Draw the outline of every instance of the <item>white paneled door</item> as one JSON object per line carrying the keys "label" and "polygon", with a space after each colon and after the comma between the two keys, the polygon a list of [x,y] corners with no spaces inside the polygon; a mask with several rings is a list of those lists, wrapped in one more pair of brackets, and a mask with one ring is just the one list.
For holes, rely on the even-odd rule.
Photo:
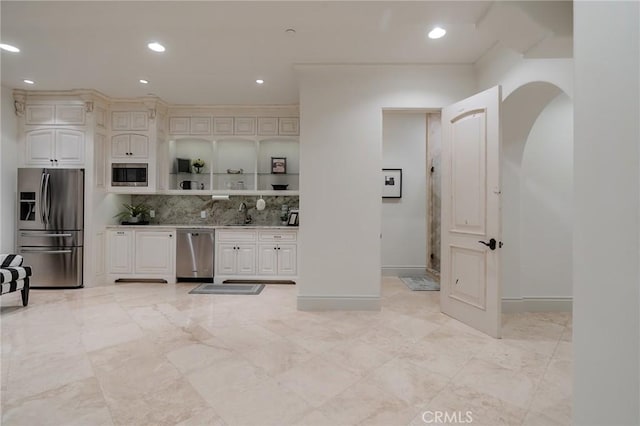
{"label": "white paneled door", "polygon": [[497,86],[443,109],[442,116],[442,194],[441,223],[442,229],[441,262],[441,308],[442,312],[468,325],[496,338],[501,337],[501,299],[500,276],[501,229],[500,152],[500,115],[501,87]]}

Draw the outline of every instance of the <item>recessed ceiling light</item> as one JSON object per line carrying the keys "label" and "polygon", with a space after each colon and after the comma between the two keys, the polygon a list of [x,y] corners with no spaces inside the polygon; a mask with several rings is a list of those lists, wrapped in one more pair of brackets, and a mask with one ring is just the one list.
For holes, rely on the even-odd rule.
{"label": "recessed ceiling light", "polygon": [[264,83],[264,80],[260,79],[258,79],[257,78],[256,83],[260,85]]}
{"label": "recessed ceiling light", "polygon": [[285,31],[286,34],[290,35],[294,35],[296,32],[297,31],[293,28],[287,28]]}
{"label": "recessed ceiling light", "polygon": [[142,79],[140,79],[139,82],[143,84],[147,84],[149,83],[148,80]]}
{"label": "recessed ceiling light", "polygon": [[440,27],[435,27],[428,33],[428,37],[431,39],[438,39],[442,37],[446,34],[446,30]]}
{"label": "recessed ceiling light", "polygon": [[25,79],[22,81],[27,84],[33,85],[35,82],[33,80]]}
{"label": "recessed ceiling light", "polygon": [[10,52],[16,53],[21,51],[20,50],[20,49],[14,46],[8,44],[0,43],[0,49]]}
{"label": "recessed ceiling light", "polygon": [[156,52],[163,52],[166,50],[164,46],[161,44],[157,42],[152,42],[148,44],[148,48]]}

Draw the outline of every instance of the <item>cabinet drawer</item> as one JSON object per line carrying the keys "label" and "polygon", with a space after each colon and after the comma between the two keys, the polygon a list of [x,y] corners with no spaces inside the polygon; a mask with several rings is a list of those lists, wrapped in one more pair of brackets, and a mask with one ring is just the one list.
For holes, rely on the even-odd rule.
{"label": "cabinet drawer", "polygon": [[297,232],[293,231],[276,231],[259,231],[259,241],[264,242],[295,242],[297,239]]}
{"label": "cabinet drawer", "polygon": [[251,241],[251,242],[256,241],[256,231],[242,230],[217,230],[216,235],[216,239],[218,242],[227,241],[233,241],[237,242],[242,241],[244,242]]}

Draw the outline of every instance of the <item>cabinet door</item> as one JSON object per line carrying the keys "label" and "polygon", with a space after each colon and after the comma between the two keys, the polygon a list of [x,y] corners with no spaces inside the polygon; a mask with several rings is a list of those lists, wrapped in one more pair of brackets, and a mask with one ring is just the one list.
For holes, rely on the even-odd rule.
{"label": "cabinet door", "polygon": [[28,132],[26,136],[25,157],[25,163],[29,165],[38,165],[51,166],[54,155],[54,149],[55,131],[51,129]]}
{"label": "cabinet door", "polygon": [[84,110],[84,105],[57,105],[55,108],[55,124],[74,125],[83,125],[85,121]]}
{"label": "cabinet door", "polygon": [[133,255],[132,248],[133,242],[133,231],[108,231],[107,243],[108,247],[108,273],[124,273],[128,274],[133,272]]}
{"label": "cabinet door", "polygon": [[233,123],[233,117],[214,117],[214,133],[218,135],[233,135],[234,128]]}
{"label": "cabinet door", "polygon": [[169,133],[174,134],[188,134],[189,132],[190,121],[189,117],[169,117]]}
{"label": "cabinet door", "polygon": [[297,246],[294,244],[282,244],[278,246],[277,254],[278,252],[278,268],[277,275],[288,276],[297,274]]}
{"label": "cabinet door", "polygon": [[190,122],[190,133],[194,135],[207,135],[211,133],[211,126],[212,122],[210,117],[191,117]]}
{"label": "cabinet door", "polygon": [[255,275],[256,265],[256,255],[255,257],[256,248],[255,244],[237,244],[238,249],[236,250],[237,254],[237,268],[236,270],[238,275]]}
{"label": "cabinet door", "polygon": [[54,117],[55,105],[27,105],[26,108],[25,120],[25,124],[54,124]]}
{"label": "cabinet door", "polygon": [[286,135],[297,136],[299,133],[299,118],[295,117],[280,117],[279,120],[279,135]]}
{"label": "cabinet door", "polygon": [[175,269],[175,240],[173,231],[135,231],[135,273],[140,274],[152,274],[171,275]]}
{"label": "cabinet door", "polygon": [[257,131],[258,135],[277,135],[278,129],[278,119],[275,117],[258,117],[258,127]]}
{"label": "cabinet door", "polygon": [[272,244],[260,244],[258,247],[258,275],[276,275],[277,271],[277,258],[278,260],[277,246]]}
{"label": "cabinet door", "polygon": [[130,126],[130,117],[129,112],[114,111],[112,114],[112,130],[116,131],[129,130]]}
{"label": "cabinet door", "polygon": [[236,274],[236,245],[227,243],[227,244],[217,244],[216,261],[216,268],[214,272],[217,275],[232,275]]}
{"label": "cabinet door", "polygon": [[130,135],[126,134],[122,135],[112,136],[111,147],[111,158],[129,158]]}
{"label": "cabinet door", "polygon": [[84,162],[84,132],[73,130],[56,130],[56,135],[54,161],[57,160],[57,165],[82,165]]}
{"label": "cabinet door", "polygon": [[148,116],[147,112],[143,111],[134,111],[129,113],[130,115],[130,130],[148,130]]}
{"label": "cabinet door", "polygon": [[131,134],[130,137],[130,158],[148,158],[149,148],[148,137],[144,135],[135,134]]}
{"label": "cabinet door", "polygon": [[255,135],[256,119],[255,117],[236,117],[234,120],[234,135]]}

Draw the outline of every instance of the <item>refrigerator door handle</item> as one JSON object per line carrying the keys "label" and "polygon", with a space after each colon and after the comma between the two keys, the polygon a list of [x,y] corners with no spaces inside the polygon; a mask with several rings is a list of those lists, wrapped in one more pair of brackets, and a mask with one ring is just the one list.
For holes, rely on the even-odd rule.
{"label": "refrigerator door handle", "polygon": [[45,224],[49,224],[50,222],[50,174],[48,173],[46,174],[45,185],[45,192],[46,214],[46,220]]}
{"label": "refrigerator door handle", "polygon": [[42,222],[46,225],[46,218],[45,197],[45,186],[46,174],[44,171],[41,176],[40,187],[40,209]]}
{"label": "refrigerator door handle", "polygon": [[20,251],[23,253],[27,253],[48,254],[63,254],[72,253],[72,250],[68,249],[60,250],[35,250],[22,248]]}
{"label": "refrigerator door handle", "polygon": [[45,234],[34,232],[21,232],[21,236],[24,237],[72,237],[72,234],[68,233],[63,233]]}

